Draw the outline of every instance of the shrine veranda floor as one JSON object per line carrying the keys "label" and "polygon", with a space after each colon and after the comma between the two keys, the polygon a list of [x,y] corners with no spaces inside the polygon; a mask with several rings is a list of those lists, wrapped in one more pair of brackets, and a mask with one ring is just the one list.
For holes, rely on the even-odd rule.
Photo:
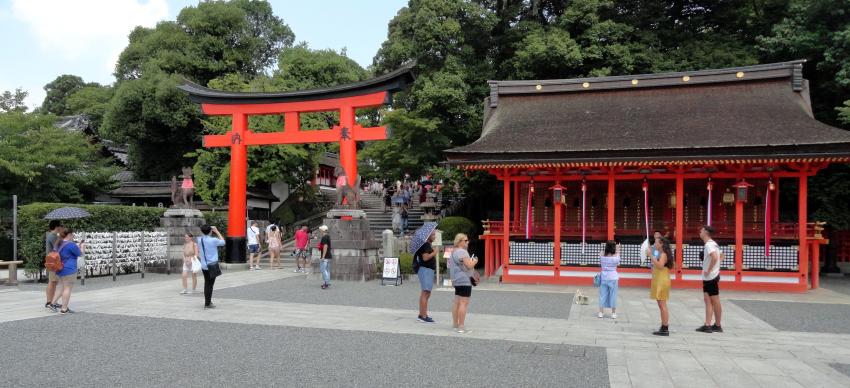
{"label": "shrine veranda floor", "polygon": [[[216,282],[215,310],[203,310],[201,295],[180,296],[179,275],[124,275],[115,282],[109,277],[88,279],[85,286],[75,285],[71,306],[78,313],[62,316],[43,309],[44,284],[23,283],[17,287],[0,287],[0,347],[5,355],[1,386],[63,385],[68,386],[369,386],[478,386],[663,387],[850,386],[850,279],[823,279],[821,289],[804,294],[723,292],[725,333],[702,334],[693,331],[702,322],[702,297],[698,290],[672,290],[670,305],[671,337],[663,338],[649,335],[658,326],[658,308],[645,289],[620,287],[617,320],[596,318],[596,290],[590,287],[579,290],[590,297],[590,305],[572,304],[576,287],[484,284],[473,291],[467,325],[473,332],[461,335],[451,330],[451,289],[435,289],[430,301],[436,325],[415,322],[419,286],[414,278],[399,287],[381,286],[379,282],[334,282],[330,290],[321,290],[319,275],[303,275],[285,271],[256,271],[228,271]],[[45,364],[52,365],[50,373],[40,369]]]}

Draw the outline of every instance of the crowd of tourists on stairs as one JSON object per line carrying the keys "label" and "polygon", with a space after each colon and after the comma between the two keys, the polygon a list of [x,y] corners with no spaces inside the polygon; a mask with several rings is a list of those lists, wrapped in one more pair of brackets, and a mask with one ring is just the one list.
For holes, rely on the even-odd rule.
{"label": "crowd of tourists on stairs", "polygon": [[[646,240],[642,253],[650,264],[652,273],[650,292],[650,298],[656,301],[659,308],[661,323],[660,328],[651,334],[661,336],[669,336],[669,312],[667,303],[671,287],[670,272],[674,267],[675,259],[673,255],[669,239],[655,230],[652,243]],[[695,331],[707,333],[724,332],[721,324],[722,310],[719,295],[720,267],[723,260],[723,254],[718,245],[712,238],[714,228],[706,224],[700,231],[700,237],[704,243],[702,269],[703,291],[703,299],[705,307],[705,322]],[[620,260],[620,246],[618,242],[610,240],[605,243],[600,259],[600,273],[596,275],[593,283],[599,287],[599,305],[597,318],[604,318],[604,309],[611,309],[611,319],[617,319],[616,309],[619,275],[617,270]]]}

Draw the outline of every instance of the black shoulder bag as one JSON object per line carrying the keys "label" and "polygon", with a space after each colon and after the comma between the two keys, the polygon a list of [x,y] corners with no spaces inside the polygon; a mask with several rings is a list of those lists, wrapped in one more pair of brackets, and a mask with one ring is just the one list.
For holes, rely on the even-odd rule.
{"label": "black shoulder bag", "polygon": [[218,262],[214,263],[208,263],[207,258],[205,252],[205,245],[201,237],[200,241],[203,253],[204,261],[207,265],[210,278],[214,279],[215,278],[222,275],[220,266]]}

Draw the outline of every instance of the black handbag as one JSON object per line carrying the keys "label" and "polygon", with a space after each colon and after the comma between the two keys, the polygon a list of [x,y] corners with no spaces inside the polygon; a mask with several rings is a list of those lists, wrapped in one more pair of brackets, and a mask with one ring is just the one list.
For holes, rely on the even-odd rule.
{"label": "black handbag", "polygon": [[207,263],[208,273],[211,279],[215,278],[222,275],[222,271],[218,262],[210,264],[206,262],[205,246],[202,236],[199,240],[201,244],[203,254],[204,262]]}
{"label": "black handbag", "polygon": [[212,278],[216,278],[221,275],[222,275],[222,272],[219,263],[215,263],[211,264],[208,264],[208,266],[209,276]]}

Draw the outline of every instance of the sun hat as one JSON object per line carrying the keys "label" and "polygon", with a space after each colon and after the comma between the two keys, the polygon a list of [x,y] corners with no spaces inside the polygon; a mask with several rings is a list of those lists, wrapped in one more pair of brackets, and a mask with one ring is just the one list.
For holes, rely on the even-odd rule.
{"label": "sun hat", "polygon": [[328,230],[328,226],[326,225],[321,225],[318,229],[322,231],[326,231]]}

